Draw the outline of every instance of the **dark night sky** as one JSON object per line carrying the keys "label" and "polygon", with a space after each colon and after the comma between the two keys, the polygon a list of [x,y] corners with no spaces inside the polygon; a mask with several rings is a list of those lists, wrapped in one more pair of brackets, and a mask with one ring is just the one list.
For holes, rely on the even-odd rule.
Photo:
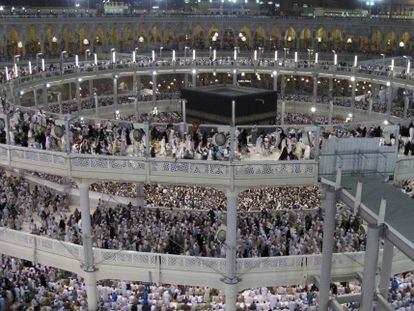
{"label": "dark night sky", "polygon": [[[0,5],[13,6],[30,6],[34,7],[39,6],[44,6],[55,7],[59,6],[74,7],[76,2],[80,2],[82,7],[87,7],[89,1],[89,7],[96,7],[96,3],[101,3],[102,0],[0,0]],[[312,6],[335,7],[358,7],[365,3],[365,0],[279,0],[279,2],[294,3],[302,4],[307,3]],[[381,4],[392,2],[395,4],[398,3],[410,4],[414,5],[414,0],[374,0]],[[133,4],[135,0],[118,0],[121,2],[127,2]]]}
{"label": "dark night sky", "polygon": [[[66,6],[74,6],[74,5],[76,1],[74,0],[0,0],[1,5],[12,6],[33,6],[31,7],[40,6],[47,6],[51,7]],[[88,0],[79,0],[79,1],[83,7],[87,6]],[[90,7],[93,7],[98,1],[99,0],[89,0]]]}
{"label": "dark night sky", "polygon": [[[48,6],[52,7],[59,6],[74,6],[76,0],[0,0],[1,5],[14,6]],[[301,0],[280,0],[292,3],[294,2],[301,3],[303,2],[308,3],[314,6],[336,6],[340,7],[352,5],[356,0],[309,0],[305,1]],[[89,0],[89,7],[95,7],[96,3],[101,2],[101,0]],[[83,7],[87,6],[88,0],[78,0],[81,4],[82,8]],[[135,1],[131,0],[120,0],[123,2],[128,2],[132,4]]]}
{"label": "dark night sky", "polygon": [[2,4],[6,5],[23,6],[21,5],[28,6],[67,6],[68,4],[66,0],[32,0],[34,1],[26,0],[2,0]]}

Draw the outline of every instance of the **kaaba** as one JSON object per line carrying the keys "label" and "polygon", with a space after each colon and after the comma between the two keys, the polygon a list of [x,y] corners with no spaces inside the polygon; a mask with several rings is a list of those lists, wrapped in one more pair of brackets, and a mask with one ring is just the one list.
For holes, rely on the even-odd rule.
{"label": "kaaba", "polygon": [[211,86],[188,88],[181,89],[181,97],[186,100],[185,112],[187,120],[198,121],[202,123],[211,122],[221,124],[231,124],[232,112],[232,101],[235,101],[235,117],[237,125],[244,124],[275,123],[277,111],[277,92],[261,89],[228,85],[215,85]]}

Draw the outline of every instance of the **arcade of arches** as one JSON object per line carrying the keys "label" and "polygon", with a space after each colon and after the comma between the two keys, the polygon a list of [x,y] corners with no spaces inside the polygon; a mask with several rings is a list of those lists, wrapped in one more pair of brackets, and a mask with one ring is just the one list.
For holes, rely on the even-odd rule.
{"label": "arcade of arches", "polygon": [[58,56],[61,50],[65,50],[70,54],[80,54],[88,50],[97,52],[106,51],[113,48],[121,52],[129,52],[135,48],[143,51],[160,48],[161,46],[165,49],[182,49],[186,46],[197,49],[206,49],[210,48],[232,50],[235,46],[242,50],[263,48],[268,49],[280,49],[285,47],[299,50],[314,49],[318,51],[329,51],[333,49],[339,52],[362,53],[388,53],[404,55],[414,48],[414,35],[406,31],[405,32],[374,30],[369,34],[349,33],[338,28],[332,29],[319,28],[313,29],[308,28],[298,29],[291,27],[284,29],[273,27],[266,29],[261,26],[254,28],[244,26],[237,29],[226,27],[212,26],[208,28],[198,25],[192,28],[184,28],[179,31],[157,25],[148,27],[142,24],[135,27],[113,27],[107,28],[99,26],[92,28],[85,26],[79,28],[67,27],[58,30],[48,26],[44,30],[34,27],[28,27],[23,31],[15,27],[9,28],[3,34],[4,40],[0,40],[0,57],[4,59],[19,55],[26,57],[32,57],[41,52],[49,56]]}

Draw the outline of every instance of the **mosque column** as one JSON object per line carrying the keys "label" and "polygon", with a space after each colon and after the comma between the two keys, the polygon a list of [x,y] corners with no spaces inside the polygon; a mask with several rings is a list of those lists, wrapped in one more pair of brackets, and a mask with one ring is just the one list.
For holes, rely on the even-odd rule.
{"label": "mosque column", "polygon": [[68,92],[69,100],[72,100],[73,99],[72,92],[72,84],[70,81],[68,84]]}
{"label": "mosque column", "polygon": [[322,259],[320,281],[319,287],[320,295],[320,310],[327,310],[330,298],[329,293],[331,281],[331,274],[333,251],[334,244],[335,222],[335,218],[337,209],[336,204],[337,198],[337,194],[336,190],[331,187],[327,187],[325,191],[325,197],[322,203],[325,215],[324,217],[323,232],[323,236]]}
{"label": "mosque column", "polygon": [[59,113],[61,114],[63,113],[62,98],[62,94],[63,93],[59,92],[57,94],[58,105],[59,107]]}
{"label": "mosque column", "polygon": [[20,96],[21,98],[20,93],[17,89],[14,89],[14,95],[13,93],[14,99],[14,101],[16,105],[21,105]]}
{"label": "mosque column", "polygon": [[351,103],[351,107],[352,121],[355,120],[355,106],[356,88],[356,81],[355,77],[351,77],[352,87]]}
{"label": "mosque column", "polygon": [[94,93],[94,83],[93,79],[90,79],[89,82],[89,96],[90,96],[92,97]]}
{"label": "mosque column", "polygon": [[362,292],[361,311],[372,311],[373,307],[376,274],[378,261],[379,244],[380,236],[380,227],[376,225],[370,224],[368,225],[367,240],[367,245],[365,253],[364,265],[362,285]]}
{"label": "mosque column", "polygon": [[82,106],[81,108],[80,91],[80,82],[83,80],[80,77],[76,79],[76,100],[77,104],[78,114],[81,114]]}
{"label": "mosque column", "polygon": [[140,92],[142,87],[141,79],[141,75],[137,74],[136,79],[136,92]]}
{"label": "mosque column", "polygon": [[277,71],[274,71],[273,74],[273,91],[277,91],[278,76]]}
{"label": "mosque column", "polygon": [[70,126],[71,118],[69,113],[65,118],[65,148],[68,155],[71,153],[71,137]]}
{"label": "mosque column", "polygon": [[95,272],[85,272],[84,275],[84,279],[87,296],[88,309],[89,311],[93,311],[97,310],[98,304],[98,295],[96,283],[96,276]]}
{"label": "mosque column", "polygon": [[135,113],[138,118],[138,108],[139,110],[138,103],[138,99],[141,89],[141,75],[136,75],[135,78],[134,86],[133,87],[133,91],[135,98],[134,103],[135,101]]}
{"label": "mosque column", "polygon": [[99,114],[99,102],[97,93],[96,90],[93,94],[94,99],[95,115],[97,118]]}
{"label": "mosque column", "polygon": [[409,101],[409,99],[408,95],[405,95],[404,98],[404,111],[403,116],[405,121],[406,120],[408,115]]}
{"label": "mosque column", "polygon": [[189,73],[185,73],[184,76],[184,85],[187,89],[189,83],[188,74]]}
{"label": "mosque column", "polygon": [[118,77],[116,74],[113,78],[113,94],[114,106],[117,111],[118,109]]}
{"label": "mosque column", "polygon": [[137,190],[136,197],[136,202],[137,206],[144,207],[145,199],[145,192],[144,183],[136,183],[136,192]]}
{"label": "mosque column", "polygon": [[236,273],[236,258],[237,236],[237,197],[238,193],[233,189],[228,189],[226,195],[227,201],[226,242],[226,271],[225,276],[223,280],[225,284],[226,311],[236,311],[237,287],[238,279]]}
{"label": "mosque column", "polygon": [[144,125],[145,139],[145,147],[146,149],[145,156],[148,157],[150,156],[151,144],[151,130],[150,125],[148,121],[144,121]]}
{"label": "mosque column", "polygon": [[366,241],[366,248],[364,260],[364,264],[362,286],[361,311],[372,311],[373,305],[375,286],[377,268],[378,264],[379,248],[381,236],[381,229],[384,222],[385,210],[386,205],[386,201],[382,199],[378,217],[376,223],[371,223],[368,225],[368,229]]}
{"label": "mosque column", "polygon": [[317,82],[318,80],[318,76],[319,75],[315,74],[313,76],[313,100],[312,100],[314,105],[316,104],[317,100],[317,90],[318,86]]}
{"label": "mosque column", "polygon": [[379,292],[386,300],[388,296],[388,288],[390,283],[390,279],[392,274],[392,266],[394,250],[394,245],[387,239],[385,239],[384,242],[381,271],[380,275]]}
{"label": "mosque column", "polygon": [[48,110],[49,106],[48,108],[48,85],[46,82],[43,86],[43,92],[42,90],[43,100],[43,109]]}
{"label": "mosque column", "polygon": [[33,88],[33,95],[35,107],[39,106],[38,105],[37,91],[36,87],[34,90]]}
{"label": "mosque column", "polygon": [[85,285],[87,294],[88,310],[97,310],[97,292],[96,281],[95,268],[92,237],[91,216],[89,202],[89,186],[92,181],[84,179],[78,179],[77,184],[79,189],[80,197],[81,218],[82,228],[82,238],[84,261],[83,265]]}
{"label": "mosque column", "polygon": [[391,115],[392,104],[393,92],[393,86],[391,82],[389,80],[387,83],[387,120],[390,121]]}
{"label": "mosque column", "polygon": [[193,69],[192,70],[192,87],[194,88],[196,87],[197,79],[197,72],[195,68]]}
{"label": "mosque column", "polygon": [[285,75],[282,75],[281,78],[281,93],[282,99],[285,95],[286,81]]}
{"label": "mosque column", "polygon": [[328,124],[332,124],[333,115],[334,109],[333,100],[330,100],[329,103],[329,111]]}
{"label": "mosque column", "polygon": [[368,115],[368,119],[371,120],[372,111],[373,107],[373,97],[371,96],[369,100]]}
{"label": "mosque column", "polygon": [[153,82],[152,89],[153,93],[152,96],[152,100],[155,104],[156,99],[157,89],[157,75],[156,71],[153,71],[152,78],[152,84]]}
{"label": "mosque column", "polygon": [[281,114],[281,118],[280,120],[282,127],[284,124],[285,112],[285,108],[286,104],[285,100],[282,100]]}
{"label": "mosque column", "polygon": [[137,73],[138,72],[134,71],[132,79],[132,91],[135,95],[137,91]]}
{"label": "mosque column", "polygon": [[5,124],[6,140],[6,144],[11,144],[10,129],[10,114],[7,112],[5,112],[5,116],[4,120]]}
{"label": "mosque column", "polygon": [[332,98],[333,96],[333,78],[329,78],[328,94],[328,96]]}
{"label": "mosque column", "polygon": [[187,121],[186,116],[187,116],[186,109],[186,105],[187,101],[186,99],[182,99],[181,102],[181,107],[182,119],[184,124],[187,124]]}

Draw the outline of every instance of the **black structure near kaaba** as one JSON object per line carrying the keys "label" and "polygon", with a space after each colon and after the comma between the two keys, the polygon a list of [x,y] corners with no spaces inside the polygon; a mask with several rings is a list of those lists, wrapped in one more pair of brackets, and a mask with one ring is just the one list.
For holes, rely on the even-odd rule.
{"label": "black structure near kaaba", "polygon": [[231,124],[232,114],[232,103],[234,100],[235,106],[235,118],[236,124],[245,124],[274,123],[276,119],[277,109],[277,91],[264,90],[255,88],[226,85],[215,85],[213,86],[191,88],[185,88],[181,90],[181,97],[186,100],[185,108],[183,112],[188,120],[226,124]]}

